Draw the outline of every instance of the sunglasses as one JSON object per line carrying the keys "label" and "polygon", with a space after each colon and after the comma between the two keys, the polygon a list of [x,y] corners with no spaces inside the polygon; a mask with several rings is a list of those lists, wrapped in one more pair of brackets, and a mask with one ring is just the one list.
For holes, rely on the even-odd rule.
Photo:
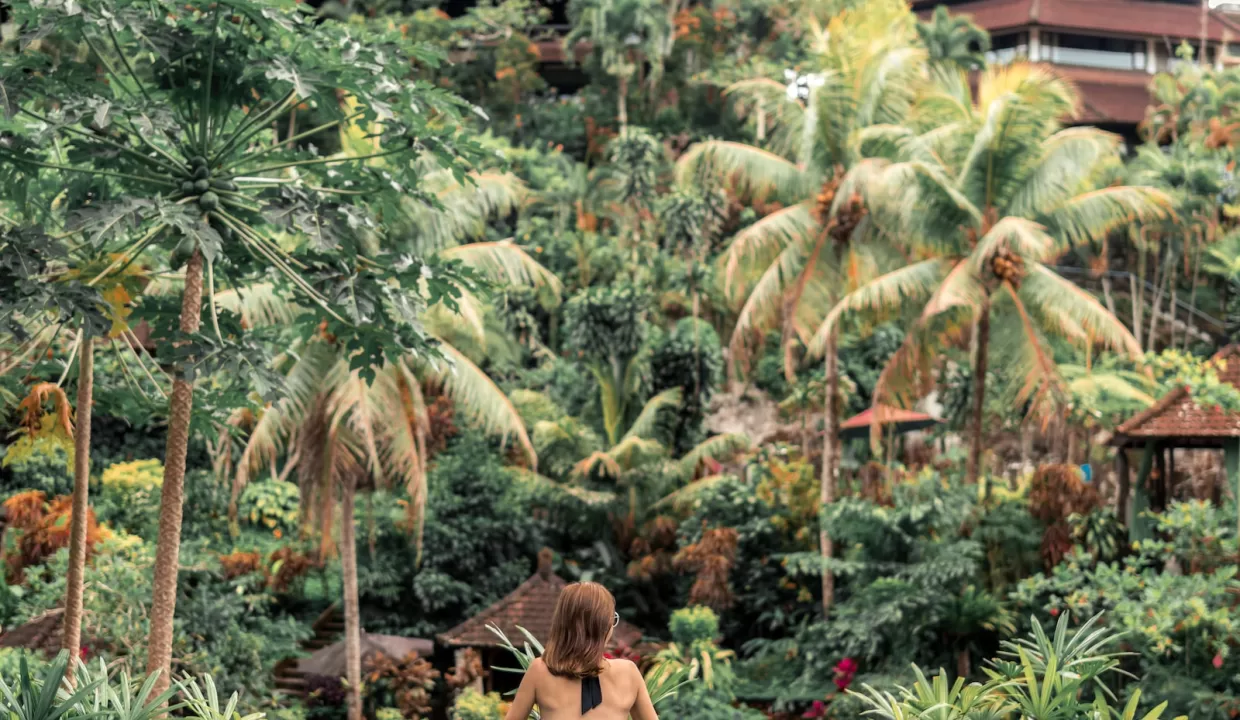
{"label": "sunglasses", "polygon": [[617,628],[620,621],[620,617],[617,612],[613,614],[613,618],[612,629]]}

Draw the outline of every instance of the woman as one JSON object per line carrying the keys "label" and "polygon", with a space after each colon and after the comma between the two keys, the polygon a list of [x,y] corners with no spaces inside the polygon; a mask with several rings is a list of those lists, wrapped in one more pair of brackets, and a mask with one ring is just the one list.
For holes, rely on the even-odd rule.
{"label": "woman", "polygon": [[553,616],[551,634],[542,657],[535,659],[528,669],[505,720],[527,720],[534,705],[538,705],[542,720],[626,720],[658,720],[643,677],[632,661],[604,658],[604,651],[619,620],[612,594],[598,583],[571,583],[560,593]]}

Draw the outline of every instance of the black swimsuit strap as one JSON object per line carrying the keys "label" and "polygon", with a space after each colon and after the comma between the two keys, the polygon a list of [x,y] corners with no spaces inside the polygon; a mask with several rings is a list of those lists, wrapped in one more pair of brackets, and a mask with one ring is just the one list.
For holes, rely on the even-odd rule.
{"label": "black swimsuit strap", "polygon": [[598,676],[588,676],[581,679],[581,714],[584,715],[602,703],[602,695],[601,684]]}

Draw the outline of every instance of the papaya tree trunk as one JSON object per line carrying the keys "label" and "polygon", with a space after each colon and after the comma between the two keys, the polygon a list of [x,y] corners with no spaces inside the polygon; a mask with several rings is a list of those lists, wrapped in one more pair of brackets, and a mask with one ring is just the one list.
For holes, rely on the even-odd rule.
{"label": "papaya tree trunk", "polygon": [[967,482],[976,484],[979,479],[984,430],[983,421],[988,349],[990,300],[988,295],[984,295],[980,307],[976,328],[976,353],[974,367],[973,407],[971,433],[971,443],[967,466]]}
{"label": "papaya tree trunk", "polygon": [[826,526],[826,514],[834,499],[839,443],[838,438],[838,391],[839,385],[837,347],[837,335],[834,329],[828,338],[825,354],[825,372],[827,384],[826,396],[824,400],[824,439],[820,488],[820,548],[823,565],[821,574],[822,610],[824,618],[828,615],[833,602],[834,590],[834,576],[829,564],[833,554],[833,543]]}
{"label": "papaya tree trunk", "polygon": [[[148,644],[147,673],[159,673],[153,694],[161,694],[169,685],[179,562],[179,546],[183,506],[183,491],[193,398],[193,385],[179,368],[173,382],[161,499]],[[193,333],[199,330],[203,287],[203,259],[200,251],[195,250],[186,266],[179,327],[182,333]]]}
{"label": "papaya tree trunk", "polygon": [[[86,555],[87,518],[89,510],[90,455],[93,389],[93,339],[83,331],[79,349],[79,369],[74,437],[74,477],[69,552],[62,647],[72,661],[80,656],[84,570]],[[71,673],[65,676],[70,682],[75,675]]]}
{"label": "papaya tree trunk", "polygon": [[356,491],[356,475],[351,471],[342,488],[340,546],[344,610],[348,720],[362,720],[360,625],[357,570],[357,554],[354,521],[354,511]]}

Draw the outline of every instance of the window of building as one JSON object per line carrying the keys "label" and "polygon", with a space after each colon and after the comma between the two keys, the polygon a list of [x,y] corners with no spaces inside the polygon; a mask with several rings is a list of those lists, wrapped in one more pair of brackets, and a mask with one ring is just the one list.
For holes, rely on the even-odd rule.
{"label": "window of building", "polygon": [[1044,33],[1042,39],[1041,58],[1059,64],[1122,70],[1144,70],[1146,66],[1146,44],[1144,40],[1139,40],[1060,33]]}
{"label": "window of building", "polygon": [[1010,63],[1018,59],[1027,58],[1029,53],[1029,36],[1027,32],[1020,32],[997,35],[993,35],[991,39],[991,48],[985,55],[988,64],[1001,65]]}

